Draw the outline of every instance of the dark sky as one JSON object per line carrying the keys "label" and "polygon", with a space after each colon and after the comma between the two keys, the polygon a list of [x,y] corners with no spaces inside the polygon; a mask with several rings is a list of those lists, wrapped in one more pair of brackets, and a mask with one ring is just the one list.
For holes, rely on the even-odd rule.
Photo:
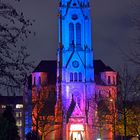
{"label": "dark sky", "polygon": [[[118,48],[122,48],[124,51],[130,47],[134,46],[134,42],[133,38],[135,35],[135,31],[130,22],[130,17],[133,17],[133,12],[135,8],[133,7],[132,0],[90,0],[91,6],[92,28],[92,37],[94,52],[95,59],[101,59],[108,65],[112,66],[113,68],[117,68],[125,62],[125,61],[120,52]],[[58,0],[24,0],[18,4],[19,9],[23,11],[27,17],[37,20],[36,21],[31,28],[37,33],[35,37],[30,37],[26,44],[33,60],[38,64],[40,60],[51,59],[56,59],[56,49],[58,45],[57,18],[57,12]]]}

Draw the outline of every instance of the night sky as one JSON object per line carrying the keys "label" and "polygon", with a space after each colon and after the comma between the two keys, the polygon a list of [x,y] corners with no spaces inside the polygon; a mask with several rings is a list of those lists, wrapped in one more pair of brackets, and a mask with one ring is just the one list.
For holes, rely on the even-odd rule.
{"label": "night sky", "polygon": [[[108,65],[116,69],[117,69],[123,64],[127,62],[122,55],[119,48],[125,50],[131,48],[135,46],[134,37],[136,37],[135,29],[130,21],[133,16],[135,10],[134,5],[131,0],[90,0],[91,6],[92,28],[92,37],[94,52],[95,59],[101,59]],[[28,48],[29,52],[31,56],[31,59],[35,61],[35,64],[38,64],[42,60],[52,59],[56,59],[56,49],[58,45],[58,41],[57,12],[58,0],[23,0],[16,6],[24,12],[25,16],[31,19],[35,19],[35,23],[33,23],[32,30],[36,32],[36,37],[31,36],[25,44]],[[134,2],[138,0],[134,0],[133,1]]]}

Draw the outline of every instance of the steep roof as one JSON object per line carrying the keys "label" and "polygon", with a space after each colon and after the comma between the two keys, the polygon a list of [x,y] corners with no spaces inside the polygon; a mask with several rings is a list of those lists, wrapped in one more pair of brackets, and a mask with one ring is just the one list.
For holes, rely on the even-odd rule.
{"label": "steep roof", "polygon": [[56,76],[57,72],[57,61],[55,60],[42,60],[38,65],[33,72],[47,72],[48,74],[48,84],[55,84],[56,82],[56,78],[57,74]]}
{"label": "steep roof", "polygon": [[109,71],[113,71],[114,73],[114,70],[110,67],[104,64],[103,61],[99,60],[94,60],[94,70],[95,74],[99,74],[101,72]]}
{"label": "steep roof", "polygon": [[33,72],[46,72],[50,74],[56,72],[57,66],[57,61],[55,60],[42,60],[38,65]]}
{"label": "steep roof", "polygon": [[[39,64],[35,69],[33,72],[47,72],[50,79],[51,78],[52,78],[51,81],[56,82],[57,65],[57,61],[55,60],[42,60]],[[112,68],[104,64],[103,61],[99,60],[94,60],[94,70],[95,74],[99,74],[101,72],[110,71],[114,71]]]}

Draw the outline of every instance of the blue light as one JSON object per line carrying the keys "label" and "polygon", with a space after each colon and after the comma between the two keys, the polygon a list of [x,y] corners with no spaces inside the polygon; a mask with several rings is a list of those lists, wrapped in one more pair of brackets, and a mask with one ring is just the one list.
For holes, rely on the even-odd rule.
{"label": "blue light", "polygon": [[29,105],[26,110],[25,113],[25,129],[24,132],[25,130],[25,135],[32,131],[32,109],[30,105]]}
{"label": "blue light", "polygon": [[[90,14],[89,1],[87,0],[61,0],[62,5],[60,7],[60,13],[62,18],[59,18],[59,43],[61,41],[60,39],[62,38],[62,43],[63,47],[62,54],[62,63],[63,67],[62,72],[62,84],[64,85],[62,89],[62,100],[63,108],[67,110],[68,110],[70,104],[73,96],[75,101],[81,108],[85,108],[86,104],[86,100],[91,98],[94,92],[94,72],[93,57],[93,53],[91,35],[91,23]],[[86,87],[88,90],[87,92],[85,89]],[[80,99],[82,100],[80,101],[76,101]],[[62,36],[61,38],[60,36],[61,34]],[[58,54],[59,56],[59,51]]]}

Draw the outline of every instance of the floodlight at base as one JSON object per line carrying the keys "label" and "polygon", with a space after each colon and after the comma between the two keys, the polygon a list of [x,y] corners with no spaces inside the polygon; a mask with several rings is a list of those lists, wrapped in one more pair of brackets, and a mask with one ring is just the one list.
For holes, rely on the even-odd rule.
{"label": "floodlight at base", "polygon": [[97,138],[97,140],[101,140],[101,138]]}

